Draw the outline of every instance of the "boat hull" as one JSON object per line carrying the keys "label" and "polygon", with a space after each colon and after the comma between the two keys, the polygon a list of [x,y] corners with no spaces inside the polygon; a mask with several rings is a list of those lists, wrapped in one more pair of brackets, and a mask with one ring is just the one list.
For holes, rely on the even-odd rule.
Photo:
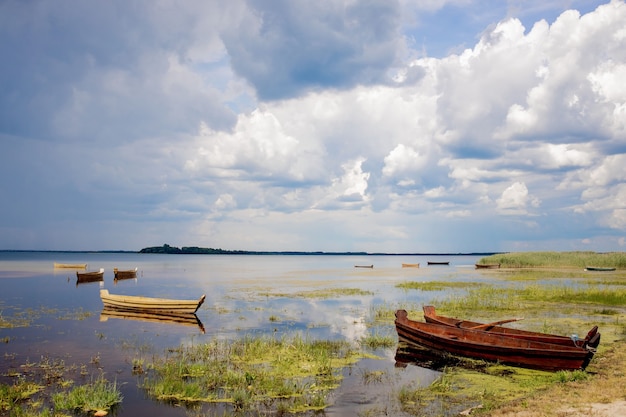
{"label": "boat hull", "polygon": [[157,298],[153,298],[137,296],[115,295],[111,294],[105,289],[101,289],[100,294],[104,307],[114,309],[127,311],[146,312],[161,314],[192,314],[196,312],[198,308],[202,305],[205,299],[205,294],[199,300],[184,300]]}
{"label": "boat hull", "polygon": [[418,263],[402,263],[402,267],[405,268],[419,268],[420,264]]}
{"label": "boat hull", "polygon": [[510,365],[550,371],[584,369],[593,357],[594,350],[587,349],[575,346],[565,346],[514,338],[482,331],[463,329],[410,320],[405,310],[397,310],[395,324],[399,339],[405,342],[428,348],[436,352],[447,354],[452,354],[477,359],[498,362]]}
{"label": "boat hull", "polygon": [[475,268],[478,269],[498,269],[500,268],[500,264],[475,264]]}

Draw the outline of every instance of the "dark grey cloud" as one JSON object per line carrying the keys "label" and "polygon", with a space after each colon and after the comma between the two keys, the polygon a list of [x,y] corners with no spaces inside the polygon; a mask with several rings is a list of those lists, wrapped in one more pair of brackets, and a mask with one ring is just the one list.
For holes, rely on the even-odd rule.
{"label": "dark grey cloud", "polygon": [[337,89],[347,89],[356,85],[387,82],[387,70],[394,65],[403,47],[399,35],[401,15],[398,1],[378,0],[362,1],[345,4],[341,2],[307,2],[250,0],[251,13],[239,25],[223,31],[223,40],[230,56],[233,69],[253,86],[261,100],[272,100],[295,97],[308,91],[330,88]]}
{"label": "dark grey cloud", "polygon": [[0,133],[51,138],[125,140],[139,137],[195,131],[202,120],[215,129],[230,129],[237,117],[218,96],[219,92],[206,85],[204,91],[186,84],[170,86],[166,79],[171,68],[171,59],[186,60],[195,35],[193,30],[204,14],[187,12],[181,7],[174,18],[168,18],[166,3],[159,8],[150,8],[151,3],[116,1],[20,1],[8,0],[0,4]]}

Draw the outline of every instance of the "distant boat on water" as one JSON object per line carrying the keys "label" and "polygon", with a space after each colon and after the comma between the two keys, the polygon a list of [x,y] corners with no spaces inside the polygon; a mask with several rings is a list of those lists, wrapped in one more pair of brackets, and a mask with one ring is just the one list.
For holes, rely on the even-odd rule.
{"label": "distant boat on water", "polygon": [[136,278],[137,270],[137,268],[132,269],[128,270],[120,270],[117,268],[113,268],[114,274],[114,278],[115,280],[122,279],[129,279]]}
{"label": "distant boat on water", "polygon": [[77,283],[103,281],[104,269],[100,267],[99,271],[85,272],[76,272],[77,278]]}
{"label": "distant boat on water", "polygon": [[475,264],[476,269],[498,269],[500,268],[500,264],[499,263],[497,264]]}
{"label": "distant boat on water", "polygon": [[420,264],[418,263],[402,263],[402,267],[405,268],[419,268]]}
{"label": "distant boat on water", "polygon": [[587,271],[615,271],[616,269],[617,268],[611,267],[598,267],[588,266],[584,269]]}
{"label": "distant boat on water", "polygon": [[54,268],[58,268],[77,269],[85,269],[87,268],[87,264],[76,264],[56,263],[55,261],[54,266]]}
{"label": "distant boat on water", "polygon": [[427,261],[427,264],[430,265],[449,265],[449,261]]}
{"label": "distant boat on water", "polygon": [[356,265],[353,267],[358,268],[372,268],[374,267],[373,264],[371,265]]}

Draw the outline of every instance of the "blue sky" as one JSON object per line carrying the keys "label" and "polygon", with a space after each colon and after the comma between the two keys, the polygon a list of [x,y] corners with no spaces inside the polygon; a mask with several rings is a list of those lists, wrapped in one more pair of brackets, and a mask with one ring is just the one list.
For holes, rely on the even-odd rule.
{"label": "blue sky", "polygon": [[0,249],[85,250],[134,250],[161,244],[252,250],[411,252],[458,252],[560,250],[624,251],[626,246],[626,58],[626,4],[623,0],[597,1],[404,0],[336,1],[247,0],[217,1],[38,1],[6,0],[0,3]]}

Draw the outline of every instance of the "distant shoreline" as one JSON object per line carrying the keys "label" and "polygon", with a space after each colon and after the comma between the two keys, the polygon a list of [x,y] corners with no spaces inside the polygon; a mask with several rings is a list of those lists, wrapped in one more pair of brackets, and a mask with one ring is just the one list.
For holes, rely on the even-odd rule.
{"label": "distant shoreline", "polygon": [[150,248],[145,248],[139,251],[111,250],[13,250],[1,249],[0,253],[71,253],[82,254],[93,253],[146,254],[169,254],[192,255],[266,255],[289,256],[313,256],[317,255],[332,256],[489,256],[503,253],[505,252],[479,252],[457,253],[440,253],[430,252],[420,253],[416,252],[406,253],[361,252],[335,252],[313,251],[255,251],[233,250],[227,250],[207,248],[200,248],[200,252],[194,249],[184,247],[176,251],[151,251]]}

